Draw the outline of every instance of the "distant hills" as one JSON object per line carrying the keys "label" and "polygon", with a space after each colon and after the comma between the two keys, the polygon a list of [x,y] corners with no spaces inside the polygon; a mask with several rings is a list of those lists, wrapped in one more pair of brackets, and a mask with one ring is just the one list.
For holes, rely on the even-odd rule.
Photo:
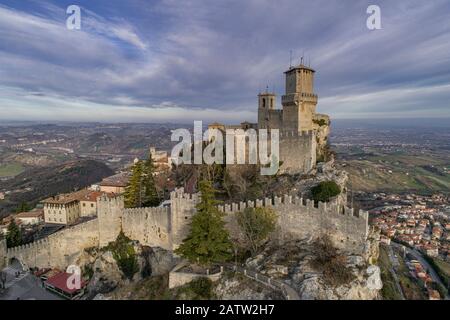
{"label": "distant hills", "polygon": [[114,174],[114,171],[104,164],[100,162],[92,160],[77,160],[50,167],[30,169],[5,182],[0,182],[0,190],[13,192],[5,198],[7,199],[0,201],[0,218],[15,210],[18,205],[23,202],[27,202],[31,205],[35,205],[41,200],[61,193],[65,193],[84,188],[102,180],[103,178]]}

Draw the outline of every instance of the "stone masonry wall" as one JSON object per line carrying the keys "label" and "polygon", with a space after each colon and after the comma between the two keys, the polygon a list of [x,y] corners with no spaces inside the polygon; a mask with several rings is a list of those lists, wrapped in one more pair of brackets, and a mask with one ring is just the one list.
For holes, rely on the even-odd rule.
{"label": "stone masonry wall", "polygon": [[[75,262],[84,249],[91,247],[102,247],[115,240],[121,229],[130,238],[149,246],[158,246],[168,250],[173,250],[177,248],[188,234],[192,217],[195,213],[195,206],[199,198],[198,194],[185,194],[182,188],[171,193],[171,208],[150,208],[124,209],[122,196],[112,199],[102,196],[98,201],[98,218],[64,229],[44,239],[19,247],[7,249],[5,241],[0,241],[0,266],[8,264],[13,257],[19,260],[27,267],[56,267],[63,268]],[[337,203],[319,203],[317,208],[312,201],[286,195],[282,197],[267,198],[260,200],[221,205],[218,209],[225,213],[225,221],[232,237],[236,239],[241,239],[242,235],[235,218],[236,213],[248,207],[272,207],[278,216],[276,238],[281,243],[292,238],[313,238],[323,234],[330,235],[336,246],[348,252],[359,254],[364,252],[366,242],[368,234],[368,214],[365,210],[357,212]]]}
{"label": "stone masonry wall", "polygon": [[122,224],[122,228],[125,235],[134,240],[138,240],[141,244],[151,246],[158,246],[168,250],[171,250],[170,227],[170,215],[169,208],[137,208],[133,209],[126,209],[123,211]]}
{"label": "stone masonry wall", "polygon": [[195,206],[198,201],[198,194],[190,194],[184,193],[183,187],[171,193],[171,222],[172,248],[175,249],[179,246],[187,235],[189,231],[189,224],[193,215],[194,215],[196,211]]}
{"label": "stone masonry wall", "polygon": [[6,239],[2,239],[4,240],[0,240],[0,270],[2,270],[5,266],[6,268],[7,263],[6,258],[7,260],[7,246]]}
{"label": "stone masonry wall", "polygon": [[321,235],[329,235],[337,247],[347,252],[351,253],[360,254],[364,252],[368,233],[368,215],[367,211],[354,211],[354,209],[341,206],[336,203],[325,203],[319,202],[317,207],[314,206],[314,201],[286,195],[282,197],[268,198],[261,200],[227,204],[218,208],[226,214],[225,218],[232,237],[240,239],[241,233],[235,218],[235,214],[242,211],[248,207],[272,207],[278,217],[277,226],[277,240],[281,243],[287,240],[294,239],[315,238]]}
{"label": "stone masonry wall", "polygon": [[21,261],[25,268],[36,267],[40,268],[51,267],[63,268],[75,262],[85,248],[98,246],[99,242],[98,233],[98,219],[94,219],[78,225],[64,229],[45,238],[26,245],[7,249],[6,256],[7,265],[11,259],[15,258]]}
{"label": "stone masonry wall", "polygon": [[280,131],[280,159],[282,162],[280,169],[280,173],[288,173],[292,174],[301,173],[307,173],[316,166],[316,139],[314,131],[306,131],[302,132],[292,131],[288,132],[284,131]]}

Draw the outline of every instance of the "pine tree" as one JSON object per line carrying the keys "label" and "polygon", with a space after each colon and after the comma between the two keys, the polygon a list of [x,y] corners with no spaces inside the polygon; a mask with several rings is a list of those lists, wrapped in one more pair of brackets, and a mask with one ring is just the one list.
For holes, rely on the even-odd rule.
{"label": "pine tree", "polygon": [[125,208],[134,208],[142,206],[143,195],[142,190],[143,192],[142,181],[142,172],[143,166],[141,161],[136,161],[132,168],[132,174],[129,181],[128,185],[125,189],[124,198]]}
{"label": "pine tree", "polygon": [[144,189],[143,206],[146,207],[150,207],[159,206],[160,200],[156,187],[154,176],[155,168],[152,157],[150,152],[148,160],[146,160],[144,164],[143,175],[143,182],[142,184]]}
{"label": "pine tree", "polygon": [[14,220],[12,220],[8,227],[8,231],[6,236],[7,244],[8,248],[19,246],[22,244],[22,236],[21,231],[17,224],[16,224]]}
{"label": "pine tree", "polygon": [[197,212],[193,217],[190,232],[188,236],[176,251],[179,254],[193,263],[198,263],[206,265],[216,262],[223,262],[231,259],[232,245],[229,239],[229,235],[222,218],[222,214],[216,206],[218,203],[214,196],[215,191],[210,181],[205,180],[200,182],[199,187],[201,194],[201,201],[196,205]]}

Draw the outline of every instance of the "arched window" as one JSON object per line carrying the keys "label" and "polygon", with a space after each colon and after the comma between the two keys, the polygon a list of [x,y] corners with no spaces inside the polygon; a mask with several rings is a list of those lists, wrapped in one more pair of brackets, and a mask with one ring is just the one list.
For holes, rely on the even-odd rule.
{"label": "arched window", "polygon": [[265,108],[265,104],[266,102],[264,97],[262,100],[262,107]]}

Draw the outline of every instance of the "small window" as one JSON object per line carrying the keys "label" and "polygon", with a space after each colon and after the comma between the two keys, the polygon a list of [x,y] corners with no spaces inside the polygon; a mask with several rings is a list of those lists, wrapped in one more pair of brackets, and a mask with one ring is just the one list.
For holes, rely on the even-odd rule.
{"label": "small window", "polygon": [[95,207],[94,206],[93,202],[92,204],[91,202],[91,208]]}
{"label": "small window", "polygon": [[83,207],[87,206],[85,205],[87,204],[83,203]]}

